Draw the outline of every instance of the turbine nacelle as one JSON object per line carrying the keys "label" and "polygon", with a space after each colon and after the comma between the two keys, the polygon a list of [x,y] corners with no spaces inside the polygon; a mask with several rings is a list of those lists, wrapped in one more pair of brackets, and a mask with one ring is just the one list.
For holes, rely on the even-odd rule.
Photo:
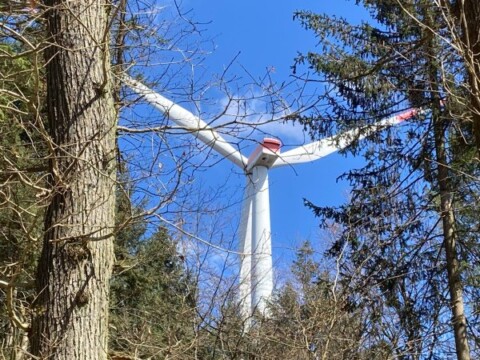
{"label": "turbine nacelle", "polygon": [[248,159],[246,167],[246,172],[249,173],[254,167],[261,166],[268,168],[271,168],[278,158],[280,154],[281,143],[280,140],[273,138],[264,138],[263,142],[257,146],[257,147]]}

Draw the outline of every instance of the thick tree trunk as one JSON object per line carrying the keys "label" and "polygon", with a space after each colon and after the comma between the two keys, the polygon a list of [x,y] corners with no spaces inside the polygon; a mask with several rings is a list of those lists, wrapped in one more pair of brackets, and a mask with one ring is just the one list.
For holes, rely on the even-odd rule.
{"label": "thick tree trunk", "polygon": [[110,67],[107,7],[109,2],[100,0],[47,0],[45,4],[50,47],[46,50],[48,114],[51,137],[51,202],[46,214],[44,243],[37,276],[38,298],[34,306],[35,316],[31,334],[32,353],[43,359],[107,359],[107,351],[109,282],[113,260],[113,247],[115,167],[115,135],[116,117],[109,75]]}

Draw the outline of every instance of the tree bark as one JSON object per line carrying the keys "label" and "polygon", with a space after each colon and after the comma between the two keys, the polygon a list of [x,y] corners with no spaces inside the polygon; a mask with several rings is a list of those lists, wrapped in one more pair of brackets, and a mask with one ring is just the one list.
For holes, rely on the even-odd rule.
{"label": "tree bark", "polygon": [[[446,257],[446,265],[452,317],[453,330],[455,342],[457,358],[459,360],[470,360],[470,353],[467,334],[467,325],[463,297],[463,288],[460,265],[458,260],[456,222],[454,212],[454,207],[453,190],[450,179],[450,172],[448,166],[448,160],[446,152],[446,125],[440,116],[439,105],[434,105],[433,118],[435,148],[437,167],[437,178],[440,200],[440,212],[443,234],[443,245]],[[435,104],[440,104],[440,99],[438,95]]]}
{"label": "tree bark", "polygon": [[457,252],[457,241],[456,237],[453,198],[449,178],[449,171],[447,167],[447,159],[445,151],[444,135],[444,126],[438,118],[434,119],[435,143],[437,162],[438,182],[440,197],[440,210],[443,232],[443,244],[446,256],[446,262],[453,326],[457,357],[458,360],[470,360],[470,354],[467,335],[467,325],[466,321],[463,297],[463,287],[459,262]]}
{"label": "tree bark", "polygon": [[50,135],[50,169],[51,201],[46,213],[44,242],[37,275],[38,296],[34,308],[35,313],[31,334],[32,354],[43,359],[107,359],[109,281],[113,259],[113,243],[115,187],[115,138],[116,116],[111,86],[108,23],[108,2],[99,0],[47,0],[43,3],[47,7],[46,17],[49,46],[45,53],[47,68],[47,104]]}

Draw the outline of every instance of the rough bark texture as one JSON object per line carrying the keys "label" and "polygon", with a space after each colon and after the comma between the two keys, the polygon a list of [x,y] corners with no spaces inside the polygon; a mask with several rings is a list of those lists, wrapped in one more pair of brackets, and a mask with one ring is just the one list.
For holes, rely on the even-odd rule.
{"label": "rough bark texture", "polygon": [[44,243],[37,276],[38,298],[34,307],[35,317],[31,333],[32,353],[43,359],[107,359],[109,281],[113,259],[114,200],[115,174],[115,129],[116,117],[109,75],[110,69],[108,47],[108,2],[100,0],[49,0],[44,2],[48,9],[46,17],[51,46],[46,50],[48,114],[51,137],[51,202],[46,214]]}

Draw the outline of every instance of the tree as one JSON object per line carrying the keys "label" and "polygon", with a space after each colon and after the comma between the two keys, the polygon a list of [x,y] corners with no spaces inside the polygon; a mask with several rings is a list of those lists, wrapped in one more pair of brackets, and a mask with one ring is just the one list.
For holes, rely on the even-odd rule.
{"label": "tree", "polygon": [[[195,293],[196,287],[185,265],[185,258],[177,252],[176,244],[165,228],[159,228],[150,236],[146,219],[139,217],[137,221],[131,222],[121,230],[116,237],[115,250],[116,263],[111,284],[110,315],[110,355],[115,356],[129,356],[133,358],[142,358],[161,359],[171,356],[182,358],[189,357],[195,341],[196,299]],[[116,221],[119,226],[134,216],[142,213],[141,209],[133,210],[128,195],[132,194],[132,190],[126,190],[129,181],[125,181],[123,191],[117,192],[117,214]]]}
{"label": "tree", "polygon": [[[392,309],[401,326],[403,339],[391,340],[398,353],[412,358],[445,353],[438,350],[442,334],[439,328],[442,308],[449,307],[452,315],[451,327],[458,359],[470,359],[464,304],[464,269],[461,265],[467,258],[461,258],[466,239],[457,228],[465,207],[471,208],[470,204],[462,202],[463,188],[475,187],[477,176],[467,165],[465,156],[472,147],[473,128],[471,124],[451,115],[462,111],[464,79],[456,73],[468,73],[466,60],[454,53],[437,36],[450,37],[449,26],[440,9],[425,1],[358,1],[367,8],[375,21],[374,25],[364,23],[356,26],[336,18],[301,11],[296,15],[305,27],[314,31],[322,46],[321,53],[309,53],[298,57],[297,64],[304,63],[321,75],[317,81],[331,84],[324,98],[329,105],[329,110],[319,116],[297,118],[311,128],[312,135],[320,137],[388,115],[405,106],[410,106],[430,110],[409,125],[406,131],[392,129],[370,136],[365,152],[366,166],[346,175],[353,185],[352,198],[348,204],[338,209],[320,207],[310,204],[323,221],[330,219],[342,225],[344,231],[329,252],[335,257],[347,245],[344,269],[348,279],[359,281],[357,293],[368,284],[377,288],[384,307]],[[448,307],[443,294],[447,288],[450,298]],[[355,141],[350,151],[361,152]],[[469,250],[476,252],[475,243]],[[479,234],[470,234],[477,239]],[[444,260],[439,262],[439,253]]]}
{"label": "tree", "polygon": [[50,133],[49,145],[49,205],[46,212],[43,248],[38,267],[37,282],[38,297],[34,305],[34,321],[31,334],[32,353],[36,356],[60,359],[107,359],[109,283],[113,259],[114,216],[116,160],[115,149],[116,113],[113,98],[110,68],[108,7],[104,2],[96,0],[68,1],[52,0],[45,2],[48,46],[45,50],[47,85],[47,108]]}
{"label": "tree", "polygon": [[291,268],[291,276],[284,286],[279,289],[269,304],[269,317],[255,316],[252,327],[246,328],[238,307],[232,299],[223,306],[215,324],[199,333],[199,355],[214,359],[269,359],[288,358],[311,359],[384,359],[392,355],[392,349],[385,345],[372,343],[364,334],[369,318],[361,309],[353,306],[349,287],[345,288],[338,282],[339,276],[333,268],[330,272],[320,266],[318,255],[309,242],[305,242],[297,251],[295,261]]}
{"label": "tree", "polygon": [[291,269],[293,277],[279,293],[271,305],[272,316],[261,324],[258,334],[259,338],[264,339],[258,349],[267,353],[267,358],[278,358],[285,354],[294,357],[305,359],[373,359],[382,358],[383,353],[363,342],[362,334],[363,322],[363,314],[349,306],[349,294],[341,286],[334,268],[329,274],[326,268],[321,267],[317,254],[310,243],[306,241],[297,249],[296,257]]}

